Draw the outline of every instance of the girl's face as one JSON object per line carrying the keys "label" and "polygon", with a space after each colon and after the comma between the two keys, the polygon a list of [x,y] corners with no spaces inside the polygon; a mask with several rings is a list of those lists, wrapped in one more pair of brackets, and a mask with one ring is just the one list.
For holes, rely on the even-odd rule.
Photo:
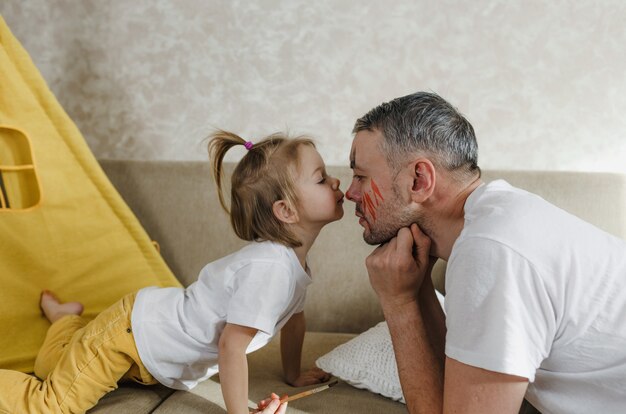
{"label": "girl's face", "polygon": [[324,225],[342,218],[344,194],[339,188],[339,179],[327,175],[324,162],[316,149],[308,145],[302,145],[298,150],[300,163],[296,183],[299,200],[297,209],[299,218],[299,223],[304,226],[310,225],[320,228]]}

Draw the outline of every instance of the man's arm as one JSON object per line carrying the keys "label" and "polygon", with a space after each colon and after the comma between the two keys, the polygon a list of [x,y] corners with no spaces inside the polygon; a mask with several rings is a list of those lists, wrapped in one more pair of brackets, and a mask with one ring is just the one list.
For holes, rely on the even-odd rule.
{"label": "man's arm", "polygon": [[399,306],[383,305],[383,310],[391,335],[400,381],[409,412],[413,414],[420,413],[443,413],[444,373],[443,360],[437,357],[429,341],[419,305],[416,300]]}
{"label": "man's arm", "polygon": [[[371,283],[379,297],[391,335],[403,392],[409,413],[518,413],[527,385],[526,379],[472,367],[451,359],[445,359],[445,382],[444,377],[445,320],[439,305],[433,302],[434,294],[429,284],[430,271],[434,262],[428,259],[430,241],[414,224],[410,230],[401,228],[397,237],[374,251],[366,261]],[[417,255],[413,256],[413,243],[417,244]]]}
{"label": "man's arm", "polygon": [[[366,263],[371,283],[378,296],[389,328],[397,363],[399,376],[409,413],[441,413],[443,408],[444,374],[444,360],[440,356],[444,350],[435,351],[427,332],[427,323],[423,315],[419,300],[421,295],[425,300],[424,308],[431,309],[430,296],[436,299],[434,291],[429,293],[425,288],[424,293],[420,294],[420,289],[427,274],[435,263],[429,259],[430,239],[421,232],[415,224],[410,229],[402,228],[396,237],[385,244],[380,246],[367,258]],[[432,343],[441,346],[442,338],[435,338]],[[417,244],[417,251],[413,257],[413,245]],[[441,327],[437,327],[436,332],[441,333]]]}
{"label": "man's arm", "polygon": [[483,369],[464,364],[451,358],[447,358],[445,372],[444,411],[446,413],[489,414],[518,413],[528,386],[528,380],[523,377],[504,374]]}
{"label": "man's arm", "polygon": [[432,270],[437,258],[430,257],[429,269],[425,275],[418,294],[418,301],[421,313],[423,317],[428,337],[432,348],[441,364],[445,362],[445,346],[446,328],[445,315],[435,292],[431,277]]}
{"label": "man's arm", "polygon": [[[440,384],[444,377],[439,368],[443,368],[429,342],[425,330],[419,327],[424,326],[420,319],[418,305],[408,305],[403,308],[389,309],[389,313],[385,313],[391,334],[404,396],[410,413],[501,414],[518,413],[528,384],[527,378],[498,373],[467,365],[450,358],[445,359],[445,380]],[[394,315],[390,319],[386,315]]]}

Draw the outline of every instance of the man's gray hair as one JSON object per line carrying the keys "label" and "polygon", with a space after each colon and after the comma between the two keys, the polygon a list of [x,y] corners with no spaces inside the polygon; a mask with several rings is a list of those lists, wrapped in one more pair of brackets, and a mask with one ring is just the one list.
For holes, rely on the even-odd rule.
{"label": "man's gray hair", "polygon": [[363,130],[380,131],[384,137],[382,149],[392,170],[397,170],[408,155],[421,152],[431,156],[435,164],[452,172],[471,176],[480,175],[478,164],[478,148],[473,127],[461,113],[448,102],[435,93],[417,92],[379,105],[357,120],[353,129],[355,134]]}

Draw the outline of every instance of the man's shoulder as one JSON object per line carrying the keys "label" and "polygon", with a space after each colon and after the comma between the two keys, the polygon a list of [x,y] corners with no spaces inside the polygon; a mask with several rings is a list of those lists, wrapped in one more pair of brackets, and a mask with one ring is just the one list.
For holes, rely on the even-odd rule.
{"label": "man's shoulder", "polygon": [[556,207],[537,195],[520,188],[512,186],[507,182],[503,180],[496,180],[484,184],[480,186],[471,194],[466,203],[465,208],[465,212],[466,218],[483,217],[486,211],[499,214],[510,215],[510,212],[518,210],[531,205],[535,208],[554,208]]}
{"label": "man's shoulder", "polygon": [[533,242],[546,231],[557,230],[557,226],[571,221],[580,220],[537,195],[513,186],[502,180],[497,180],[479,187],[470,197],[465,207],[465,220],[461,238],[472,237],[479,237],[495,240],[514,247],[527,242]]}

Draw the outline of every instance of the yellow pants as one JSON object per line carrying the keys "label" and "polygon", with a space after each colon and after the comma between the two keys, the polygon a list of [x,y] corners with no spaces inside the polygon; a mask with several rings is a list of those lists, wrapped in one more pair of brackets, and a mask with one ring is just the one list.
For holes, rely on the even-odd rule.
{"label": "yellow pants", "polygon": [[86,324],[81,317],[72,315],[63,317],[51,325],[35,363],[35,376],[8,370],[0,370],[0,413],[22,414],[51,413],[83,413],[92,407],[107,393],[117,388],[117,383],[122,380],[131,380],[145,384],[156,384],[155,380],[147,371],[139,358],[131,328],[131,315],[135,294],[131,294],[126,296]]}

